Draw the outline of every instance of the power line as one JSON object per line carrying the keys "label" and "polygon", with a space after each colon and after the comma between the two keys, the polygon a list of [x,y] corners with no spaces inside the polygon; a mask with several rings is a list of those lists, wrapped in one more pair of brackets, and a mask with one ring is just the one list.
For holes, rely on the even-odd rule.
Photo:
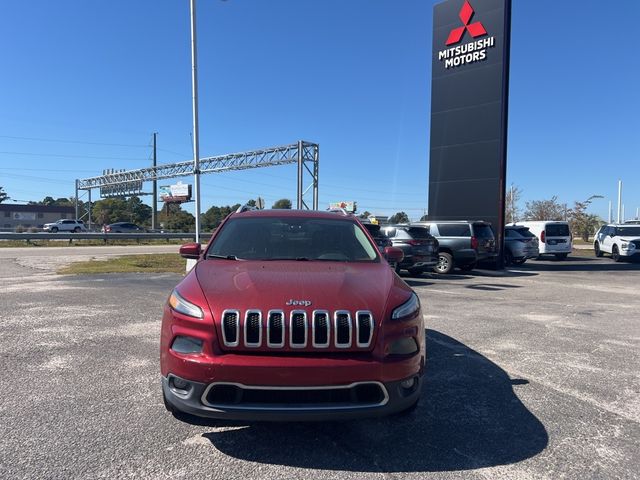
{"label": "power line", "polygon": [[131,147],[134,148],[147,148],[149,145],[129,144],[110,143],[98,142],[92,142],[69,140],[50,139],[34,137],[11,136],[5,135],[0,135],[0,138],[4,138],[21,140],[25,140],[56,143],[79,144],[89,145],[106,146]]}
{"label": "power line", "polygon": [[56,157],[61,158],[72,158],[91,159],[112,160],[135,161],[140,162],[144,162],[144,159],[138,158],[107,157],[95,156],[82,155],[62,154],[40,153],[26,152],[22,152],[0,151],[0,154],[30,156]]}

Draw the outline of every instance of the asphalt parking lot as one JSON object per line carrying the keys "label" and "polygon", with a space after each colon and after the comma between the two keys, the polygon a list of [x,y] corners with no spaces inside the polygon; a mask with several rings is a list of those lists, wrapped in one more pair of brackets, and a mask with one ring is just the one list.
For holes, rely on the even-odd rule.
{"label": "asphalt parking lot", "polygon": [[182,423],[164,411],[160,393],[158,358],[159,323],[162,304],[180,277],[169,274],[137,274],[67,277],[5,255],[0,262],[0,347],[2,396],[0,400],[0,478],[198,478],[251,479],[286,478],[343,479],[386,478],[533,479],[638,478],[640,467],[640,295],[640,264],[588,258],[530,262],[505,274],[486,271],[445,276],[404,277],[420,295],[427,323],[428,366],[422,399],[415,412],[407,416],[352,422],[308,424],[264,424]]}

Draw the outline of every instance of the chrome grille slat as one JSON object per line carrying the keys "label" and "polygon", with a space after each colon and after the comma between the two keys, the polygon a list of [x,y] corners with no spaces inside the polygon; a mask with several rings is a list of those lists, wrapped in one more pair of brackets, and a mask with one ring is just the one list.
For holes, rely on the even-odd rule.
{"label": "chrome grille slat", "polygon": [[337,310],[334,314],[334,343],[336,348],[350,348],[352,343],[352,324],[350,312],[346,310]]}
{"label": "chrome grille slat", "polygon": [[245,311],[244,328],[244,345],[253,348],[261,346],[262,340],[262,315],[260,310],[254,309]]}
{"label": "chrome grille slat", "polygon": [[370,311],[356,311],[356,343],[357,347],[362,348],[368,347],[370,345],[373,336],[374,322],[373,316]]}
{"label": "chrome grille slat", "polygon": [[314,310],[312,316],[312,346],[315,348],[329,348],[331,339],[330,316],[328,311],[324,310]]}
{"label": "chrome grille slat", "polygon": [[222,314],[222,333],[224,346],[231,347],[237,347],[239,344],[239,322],[240,314],[238,310],[224,310]]}
{"label": "chrome grille slat", "polygon": [[268,312],[267,325],[267,346],[270,348],[282,348],[285,344],[285,318],[284,311],[280,310],[271,310]]}
{"label": "chrome grille slat", "polygon": [[[308,329],[307,322],[307,315],[305,310],[294,310],[290,312],[289,333],[289,344],[291,348],[305,348],[307,345],[307,333]],[[299,341],[301,335],[303,335],[303,342]]]}

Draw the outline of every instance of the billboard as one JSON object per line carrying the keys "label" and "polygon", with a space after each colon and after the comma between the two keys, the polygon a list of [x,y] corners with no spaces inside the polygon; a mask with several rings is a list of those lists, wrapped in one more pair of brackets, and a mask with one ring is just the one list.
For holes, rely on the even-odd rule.
{"label": "billboard", "polygon": [[507,114],[511,0],[448,0],[434,6],[433,31],[430,154],[429,177],[429,220],[483,220],[491,222],[498,243],[501,247],[503,240],[506,163]]}
{"label": "billboard", "polygon": [[[100,198],[106,198],[121,197],[139,195],[143,194],[142,191],[143,180],[132,180],[110,185],[105,185],[100,187]],[[115,169],[107,169],[103,171],[103,176],[125,172],[124,169],[117,170]]]}
{"label": "billboard", "polygon": [[158,186],[160,200],[166,203],[182,203],[191,201],[192,190],[190,184],[184,184],[181,182],[176,183],[178,184],[172,185]]}
{"label": "billboard", "polygon": [[354,213],[357,209],[357,205],[355,201],[344,201],[342,202],[336,202],[330,203],[329,208],[332,209],[343,209],[350,213]]}

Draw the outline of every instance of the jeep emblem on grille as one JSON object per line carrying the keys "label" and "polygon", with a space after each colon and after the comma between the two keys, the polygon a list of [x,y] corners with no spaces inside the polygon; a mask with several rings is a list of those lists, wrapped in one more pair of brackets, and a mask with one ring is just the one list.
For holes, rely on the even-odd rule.
{"label": "jeep emblem on grille", "polygon": [[288,306],[303,306],[307,307],[313,304],[312,303],[312,302],[308,300],[295,300],[291,299],[286,302],[287,307]]}

